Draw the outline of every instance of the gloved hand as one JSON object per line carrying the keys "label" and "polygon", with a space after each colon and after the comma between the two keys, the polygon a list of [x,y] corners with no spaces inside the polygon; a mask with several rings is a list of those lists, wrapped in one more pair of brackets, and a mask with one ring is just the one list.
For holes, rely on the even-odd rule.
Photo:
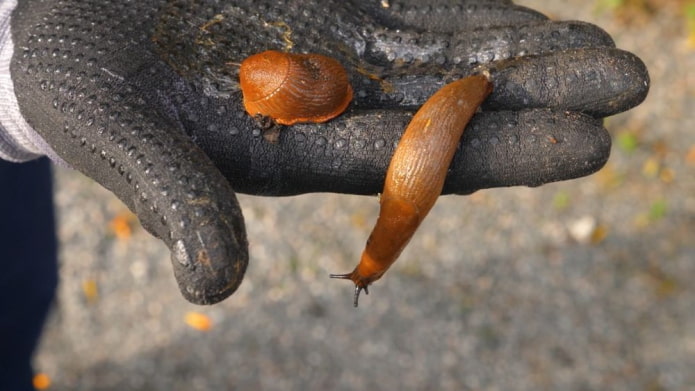
{"label": "gloved hand", "polygon": [[[491,74],[495,90],[465,132],[444,188],[445,193],[467,194],[483,188],[519,185],[532,186],[589,175],[603,166],[609,156],[610,140],[600,118],[624,111],[642,102],[648,90],[648,73],[643,63],[635,55],[615,49],[612,39],[598,27],[580,22],[553,22],[537,12],[503,1],[394,0],[196,1],[101,2],[92,0],[20,1],[11,18],[12,41],[11,81],[23,118],[38,133],[36,153],[54,153],[76,169],[110,189],[137,214],[145,228],[170,246],[175,274],[184,297],[195,303],[216,303],[234,292],[242,278],[249,258],[243,220],[233,191],[263,195],[283,195],[317,192],[372,194],[380,193],[389,159],[399,138],[417,107],[447,82],[486,67]],[[285,127],[275,144],[264,139],[258,122],[243,112],[235,65],[249,55],[270,49],[324,54],[336,58],[347,68],[355,94],[347,113],[323,124],[302,124]]]}

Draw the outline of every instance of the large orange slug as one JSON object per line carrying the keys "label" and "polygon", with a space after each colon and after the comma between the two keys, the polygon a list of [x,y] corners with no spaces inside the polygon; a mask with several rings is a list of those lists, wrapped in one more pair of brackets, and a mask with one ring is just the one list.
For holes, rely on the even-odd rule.
{"label": "large orange slug", "polygon": [[290,125],[301,122],[325,122],[341,114],[351,102],[353,95],[346,70],[337,60],[319,54],[294,54],[275,51],[267,51],[247,57],[240,65],[239,76],[245,110],[252,116],[259,115],[272,118],[277,124]]}
{"label": "large orange slug", "polygon": [[381,277],[396,260],[441,193],[447,173],[465,127],[476,111],[492,90],[492,85],[486,75],[474,75],[445,85],[424,103],[410,122],[398,144],[387,171],[384,188],[380,198],[380,214],[368,240],[358,265],[350,274],[331,274],[332,278],[349,279],[355,283],[354,306],[358,305],[359,294],[363,289],[368,295],[368,286]]}

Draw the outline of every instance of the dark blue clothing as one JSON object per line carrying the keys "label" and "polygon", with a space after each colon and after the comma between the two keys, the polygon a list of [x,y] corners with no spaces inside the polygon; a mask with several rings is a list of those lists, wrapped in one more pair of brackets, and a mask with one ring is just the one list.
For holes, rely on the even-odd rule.
{"label": "dark blue clothing", "polygon": [[57,249],[53,209],[50,161],[44,158],[21,164],[0,161],[0,391],[22,391],[33,390],[31,360],[42,330],[43,325],[53,300],[57,284]]}

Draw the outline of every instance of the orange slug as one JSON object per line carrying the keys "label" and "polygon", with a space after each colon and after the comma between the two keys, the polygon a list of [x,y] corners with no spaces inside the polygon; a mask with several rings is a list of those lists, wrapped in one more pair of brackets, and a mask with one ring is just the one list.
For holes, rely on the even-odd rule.
{"label": "orange slug", "polygon": [[398,144],[387,171],[384,188],[380,198],[380,214],[367,242],[366,247],[357,266],[350,274],[331,274],[332,278],[350,279],[355,283],[354,306],[358,304],[359,293],[363,290],[368,294],[368,285],[379,279],[396,260],[441,193],[449,166],[458,147],[463,131],[477,109],[492,91],[492,85],[486,75],[474,75],[445,85],[424,103],[410,122]]}
{"label": "orange slug", "polygon": [[250,56],[241,63],[239,73],[244,106],[247,112],[252,116],[260,115],[272,118],[277,124],[290,125],[301,122],[325,122],[341,114],[352,100],[353,92],[349,82],[347,72],[339,62],[332,58],[316,54],[294,54],[275,51],[267,51]]}

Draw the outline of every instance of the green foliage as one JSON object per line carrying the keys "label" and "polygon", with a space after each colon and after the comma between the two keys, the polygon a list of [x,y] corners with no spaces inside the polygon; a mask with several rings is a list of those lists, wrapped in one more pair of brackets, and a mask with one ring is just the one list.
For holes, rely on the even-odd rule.
{"label": "green foliage", "polygon": [[565,209],[569,206],[571,199],[569,193],[565,191],[559,191],[554,195],[553,200],[553,205],[555,209],[560,210]]}
{"label": "green foliage", "polygon": [[632,132],[628,131],[624,131],[617,135],[616,142],[617,145],[620,150],[627,153],[632,153],[637,149],[639,145],[639,141],[637,136]]}
{"label": "green foliage", "polygon": [[661,199],[656,201],[651,204],[649,212],[649,216],[650,220],[654,221],[662,219],[667,214],[668,210],[668,205],[666,200]]}
{"label": "green foliage", "polygon": [[693,2],[688,2],[683,6],[683,10],[686,21],[686,24],[690,38],[695,36],[695,1],[691,1]]}
{"label": "green foliage", "polygon": [[626,1],[624,0],[595,0],[595,11],[598,13],[603,13],[613,11],[625,5]]}

